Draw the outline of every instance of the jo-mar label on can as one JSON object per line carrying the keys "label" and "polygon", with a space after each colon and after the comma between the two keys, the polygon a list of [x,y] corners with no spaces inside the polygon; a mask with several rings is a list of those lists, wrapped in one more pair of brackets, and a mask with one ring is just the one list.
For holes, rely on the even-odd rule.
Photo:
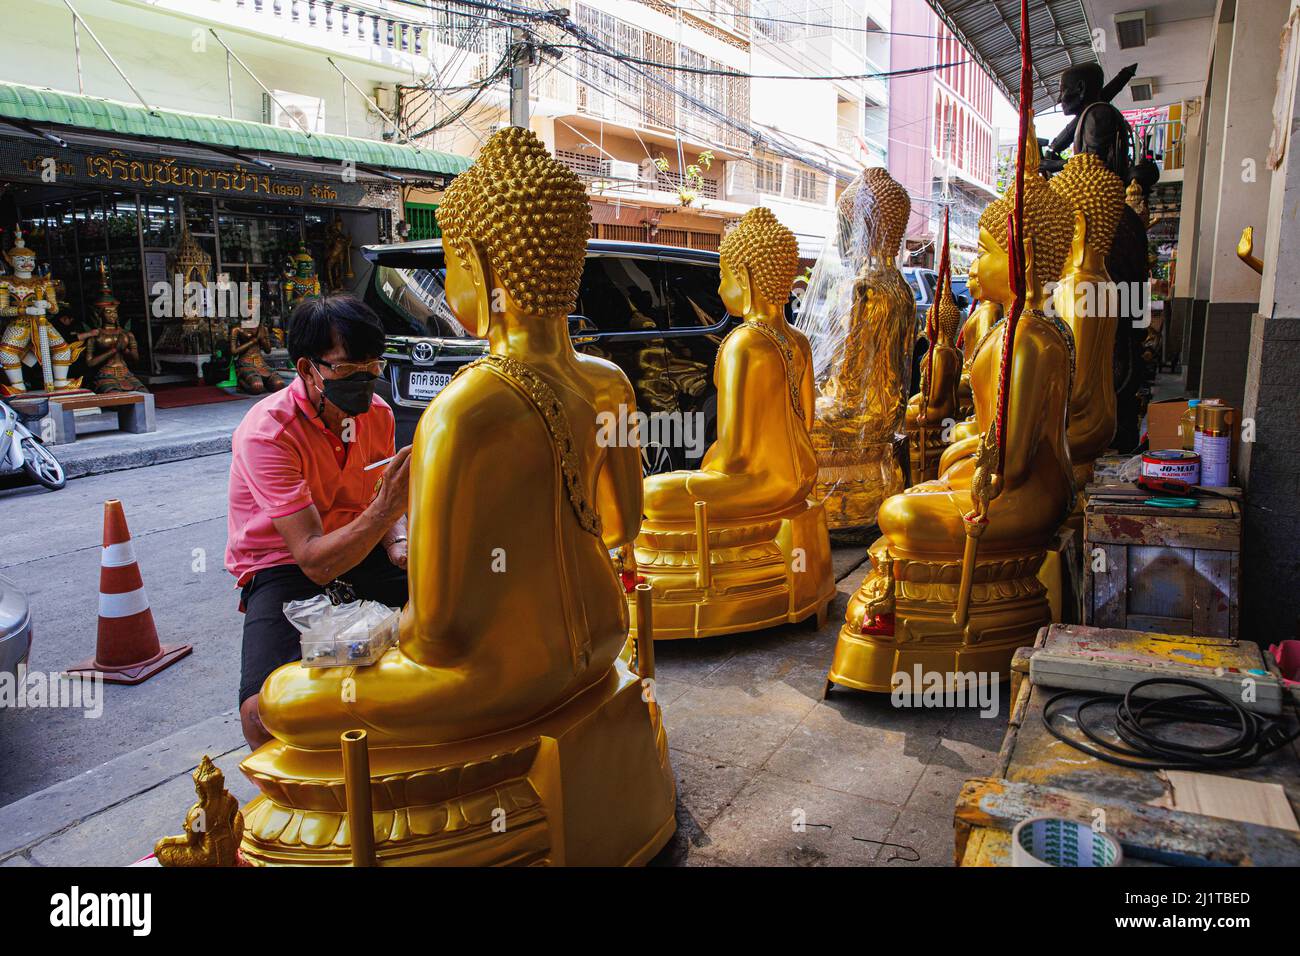
{"label": "jo-mar label on can", "polygon": [[1176,479],[1192,485],[1199,485],[1201,477],[1201,458],[1195,452],[1179,449],[1163,449],[1142,454],[1142,476],[1147,477],[1165,479]]}

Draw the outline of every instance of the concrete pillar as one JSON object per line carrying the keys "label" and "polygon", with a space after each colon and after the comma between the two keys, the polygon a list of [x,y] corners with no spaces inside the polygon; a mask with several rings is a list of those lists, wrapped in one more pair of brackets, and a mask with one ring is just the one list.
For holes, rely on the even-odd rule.
{"label": "concrete pillar", "polygon": [[1170,360],[1177,352],[1179,368],[1186,368],[1191,338],[1192,306],[1195,290],[1195,254],[1201,210],[1201,186],[1204,173],[1205,123],[1206,117],[1202,107],[1203,100],[1200,96],[1183,101],[1184,158],[1178,242],[1170,309],[1165,328],[1165,357]]}
{"label": "concrete pillar", "polygon": [[1230,21],[1217,23],[1210,63],[1207,90],[1202,105],[1202,162],[1191,279],[1193,288],[1188,338],[1184,342],[1184,381],[1191,394],[1199,394],[1206,317],[1208,310],[1217,225],[1227,98],[1234,23]]}
{"label": "concrete pillar", "polygon": [[[1294,253],[1300,242],[1300,42],[1293,47],[1281,81],[1291,92],[1291,109],[1285,129],[1289,138],[1278,169],[1272,173],[1268,213],[1256,230],[1256,250],[1264,262],[1259,311],[1252,319],[1243,411],[1244,422],[1253,424],[1255,441],[1242,443],[1239,473],[1246,490],[1241,605],[1243,633],[1263,644],[1300,636],[1300,590],[1290,584],[1300,580],[1300,374],[1300,272],[1295,267]],[[1300,32],[1300,18],[1292,26]]]}
{"label": "concrete pillar", "polygon": [[1279,65],[1278,40],[1290,10],[1290,0],[1253,0],[1249,5],[1239,4],[1232,25],[1222,132],[1221,159],[1213,244],[1208,254],[1209,292],[1199,386],[1200,397],[1219,397],[1239,409],[1243,403],[1252,317],[1259,307],[1260,277],[1237,258],[1236,247],[1243,227],[1264,222],[1269,210],[1271,175],[1266,162],[1272,129],[1272,109]]}

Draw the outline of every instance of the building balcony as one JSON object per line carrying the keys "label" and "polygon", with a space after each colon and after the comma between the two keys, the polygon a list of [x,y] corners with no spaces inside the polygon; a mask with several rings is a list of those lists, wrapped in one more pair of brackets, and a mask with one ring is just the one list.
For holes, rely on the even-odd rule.
{"label": "building balcony", "polygon": [[366,63],[385,72],[421,75],[429,70],[430,51],[438,36],[430,11],[389,0],[364,0],[350,3],[339,0],[121,0],[130,5],[191,20],[213,27]]}

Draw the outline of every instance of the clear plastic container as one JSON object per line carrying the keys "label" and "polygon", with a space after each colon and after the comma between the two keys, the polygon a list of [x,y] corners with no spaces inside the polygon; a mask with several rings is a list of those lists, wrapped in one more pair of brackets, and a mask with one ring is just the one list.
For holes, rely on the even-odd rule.
{"label": "clear plastic container", "polygon": [[1195,444],[1196,418],[1196,409],[1200,403],[1200,399],[1190,399],[1186,410],[1181,416],[1178,430],[1182,449],[1187,450],[1194,450]]}
{"label": "clear plastic container", "polygon": [[312,598],[286,603],[284,609],[286,616],[301,633],[302,665],[306,667],[364,666],[374,663],[396,641],[400,612],[377,602],[359,601],[338,605],[331,604],[327,596],[319,595]]}

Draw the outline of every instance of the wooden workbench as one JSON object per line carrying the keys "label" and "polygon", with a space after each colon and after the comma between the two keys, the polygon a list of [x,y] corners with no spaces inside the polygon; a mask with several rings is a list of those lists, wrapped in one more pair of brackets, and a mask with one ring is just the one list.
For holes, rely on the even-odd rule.
{"label": "wooden workbench", "polygon": [[[1022,652],[1013,668],[1013,702],[1008,727],[992,776],[967,781],[959,795],[955,815],[957,865],[966,866],[1010,866],[1011,855],[1010,827],[1026,816],[1052,814],[1092,823],[1099,808],[1104,811],[1107,831],[1125,843],[1125,865],[1181,864],[1300,865],[1300,833],[1150,806],[1150,802],[1166,795],[1166,784],[1157,772],[1126,768],[1098,760],[1059,741],[1042,724],[1044,703],[1059,690],[1035,685],[1023,674],[1026,657]],[[1294,742],[1249,768],[1225,773],[1229,776],[1282,785],[1294,811],[1300,818],[1300,747]],[[1168,641],[1168,652],[1185,659],[1188,653],[1204,655],[1213,666],[1220,650],[1235,646],[1235,642],[1200,638]],[[1043,647],[1049,634],[1041,630],[1034,647]],[[1287,701],[1290,720],[1296,720],[1294,701]],[[1130,843],[1146,847],[1134,852]]]}

